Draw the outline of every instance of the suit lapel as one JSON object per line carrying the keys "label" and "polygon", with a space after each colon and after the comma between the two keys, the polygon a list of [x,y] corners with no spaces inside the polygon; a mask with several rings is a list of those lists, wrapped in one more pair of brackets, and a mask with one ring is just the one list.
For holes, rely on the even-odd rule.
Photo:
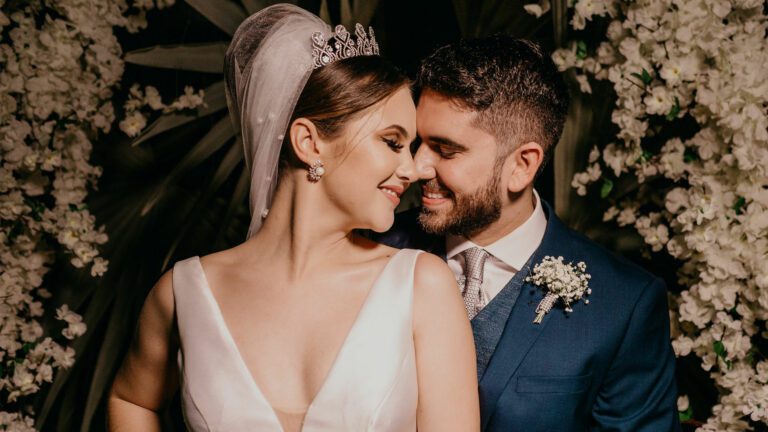
{"label": "suit lapel", "polygon": [[520,295],[510,315],[502,337],[498,344],[480,384],[480,391],[482,428],[485,429],[496,407],[498,399],[524,358],[548,323],[550,314],[546,315],[541,324],[534,324],[533,321],[536,315],[535,311],[538,304],[543,298],[542,291],[530,283],[526,283],[522,286]]}
{"label": "suit lapel", "polygon": [[[536,315],[535,311],[545,292],[531,283],[523,282],[519,296],[509,316],[503,333],[480,384],[482,431],[486,428],[496,408],[499,398],[523,360],[547,325],[552,314],[547,314],[539,325],[532,323]],[[564,240],[569,235],[567,229],[555,215],[548,203],[542,200],[543,205],[548,218],[547,228],[541,244],[522,271],[528,277],[532,268],[546,256],[563,256]]]}

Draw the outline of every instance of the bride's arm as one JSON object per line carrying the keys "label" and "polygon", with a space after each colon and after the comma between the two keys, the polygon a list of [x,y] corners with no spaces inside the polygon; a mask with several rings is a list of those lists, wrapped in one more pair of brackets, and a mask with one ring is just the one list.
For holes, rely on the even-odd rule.
{"label": "bride's arm", "polygon": [[452,273],[444,262],[434,255],[424,253],[419,256],[416,267],[414,294],[414,335],[418,378],[419,396],[417,421],[419,432],[441,431],[439,432],[456,431],[460,432],[479,431],[480,427],[479,403],[474,342],[470,324],[455,280]]}
{"label": "bride's arm", "polygon": [[110,431],[161,431],[161,425],[158,411],[169,401],[178,385],[178,373],[176,363],[176,353],[179,346],[174,328],[174,307],[172,287],[172,272],[167,272],[160,279],[148,295],[141,312],[138,325],[130,348],[114,381],[109,395],[108,408],[108,427]]}

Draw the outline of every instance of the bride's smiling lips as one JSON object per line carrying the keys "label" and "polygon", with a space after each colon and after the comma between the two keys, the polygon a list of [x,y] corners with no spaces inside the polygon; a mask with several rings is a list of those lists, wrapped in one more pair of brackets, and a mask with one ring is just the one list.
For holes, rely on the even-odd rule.
{"label": "bride's smiling lips", "polygon": [[405,189],[403,186],[391,185],[385,185],[378,187],[385,195],[391,201],[397,206],[400,202],[400,197]]}

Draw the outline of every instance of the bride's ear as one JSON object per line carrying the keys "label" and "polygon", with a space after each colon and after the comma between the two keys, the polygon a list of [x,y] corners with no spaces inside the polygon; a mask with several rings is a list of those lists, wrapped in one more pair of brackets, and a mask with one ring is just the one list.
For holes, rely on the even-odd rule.
{"label": "bride's ear", "polygon": [[312,165],[316,160],[321,159],[321,147],[323,147],[317,129],[313,122],[305,118],[297,118],[291,124],[289,131],[291,145],[294,153],[299,160],[308,165]]}

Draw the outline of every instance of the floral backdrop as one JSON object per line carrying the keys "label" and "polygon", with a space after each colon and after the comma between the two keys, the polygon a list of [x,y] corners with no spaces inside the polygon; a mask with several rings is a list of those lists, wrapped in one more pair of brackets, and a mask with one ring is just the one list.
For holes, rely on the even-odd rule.
{"label": "floral backdrop", "polygon": [[[272,2],[264,1],[144,0],[0,0],[0,269],[0,430],[27,431],[43,428],[90,430],[132,330],[132,323],[151,282],[183,251],[206,252],[214,240],[221,246],[241,238],[237,227],[247,223],[245,172],[234,132],[228,123],[218,67],[228,37],[244,17]],[[555,159],[555,169],[584,169],[555,188],[599,200],[605,211],[595,222],[630,229],[645,242],[645,258],[664,257],[674,263],[669,272],[673,346],[678,357],[706,372],[717,402],[703,405],[694,392],[679,397],[680,419],[689,427],[712,432],[768,429],[768,361],[764,355],[768,330],[768,116],[768,58],[766,3],[754,0],[612,0],[542,1],[538,3],[455,0],[449,7],[458,26],[448,39],[504,31],[541,40],[554,50],[553,59],[578,90],[610,105],[606,119],[596,118],[592,125],[572,125],[567,133],[581,138],[569,144],[584,147],[585,159]],[[153,29],[155,13],[179,19],[181,5],[189,16],[204,17],[221,40],[185,45],[143,47],[125,52],[122,41]],[[384,44],[407,44],[377,16],[408,13],[405,4],[322,0],[304,6],[331,22],[373,22]],[[86,276],[76,280],[89,299],[69,306],[50,270],[65,265]],[[166,151],[171,167],[147,184],[135,179],[128,186],[115,179],[143,167],[139,162]],[[175,90],[144,78],[163,74],[126,74],[127,66],[191,72],[174,78]],[[102,253],[109,247],[148,250],[138,239],[164,238],[158,251],[135,253],[153,264],[142,266],[127,255]],[[111,194],[118,197],[123,223],[88,205]],[[183,215],[150,234],[148,219],[171,210]],[[415,16],[441,14],[435,1]],[[423,41],[420,57],[439,43]],[[198,244],[184,239],[195,228]],[[101,153],[130,161],[116,164]],[[139,276],[127,277],[125,268],[135,268]]]}
{"label": "floral backdrop", "polygon": [[[589,154],[587,168],[574,176],[572,185],[581,196],[593,189],[611,203],[602,219],[635,228],[653,253],[666,253],[678,260],[677,282],[685,289],[670,298],[673,345],[677,357],[696,355],[721,394],[701,431],[741,431],[768,424],[768,363],[761,348],[765,346],[768,314],[768,84],[768,51],[765,3],[757,0],[645,0],[632,2],[580,0],[575,3],[571,25],[576,30],[606,22],[603,40],[592,46],[579,39],[553,54],[560,70],[575,69],[580,91],[590,93],[594,80],[609,80],[616,98],[611,118],[616,133],[609,141],[597,143]],[[678,403],[683,420],[692,417],[688,396],[682,395]]]}
{"label": "floral backdrop", "polygon": [[107,269],[107,262],[99,256],[98,247],[109,239],[84,203],[89,187],[95,187],[102,170],[89,162],[94,140],[109,130],[115,118],[112,102],[113,87],[119,83],[123,72],[122,51],[112,31],[116,25],[136,29],[142,25],[140,16],[124,16],[128,6],[119,2],[35,1],[20,3],[0,0],[0,36],[0,144],[2,159],[0,170],[0,240],[3,245],[0,264],[0,429],[19,431],[34,430],[34,413],[28,405],[30,395],[38,392],[43,384],[51,382],[55,371],[72,365],[76,353],[67,343],[87,331],[82,318],[63,304],[56,309],[55,317],[65,323],[65,328],[45,334],[41,322],[45,306],[57,305],[43,279],[55,257],[63,255],[76,268],[88,267],[93,277],[100,277]]}

